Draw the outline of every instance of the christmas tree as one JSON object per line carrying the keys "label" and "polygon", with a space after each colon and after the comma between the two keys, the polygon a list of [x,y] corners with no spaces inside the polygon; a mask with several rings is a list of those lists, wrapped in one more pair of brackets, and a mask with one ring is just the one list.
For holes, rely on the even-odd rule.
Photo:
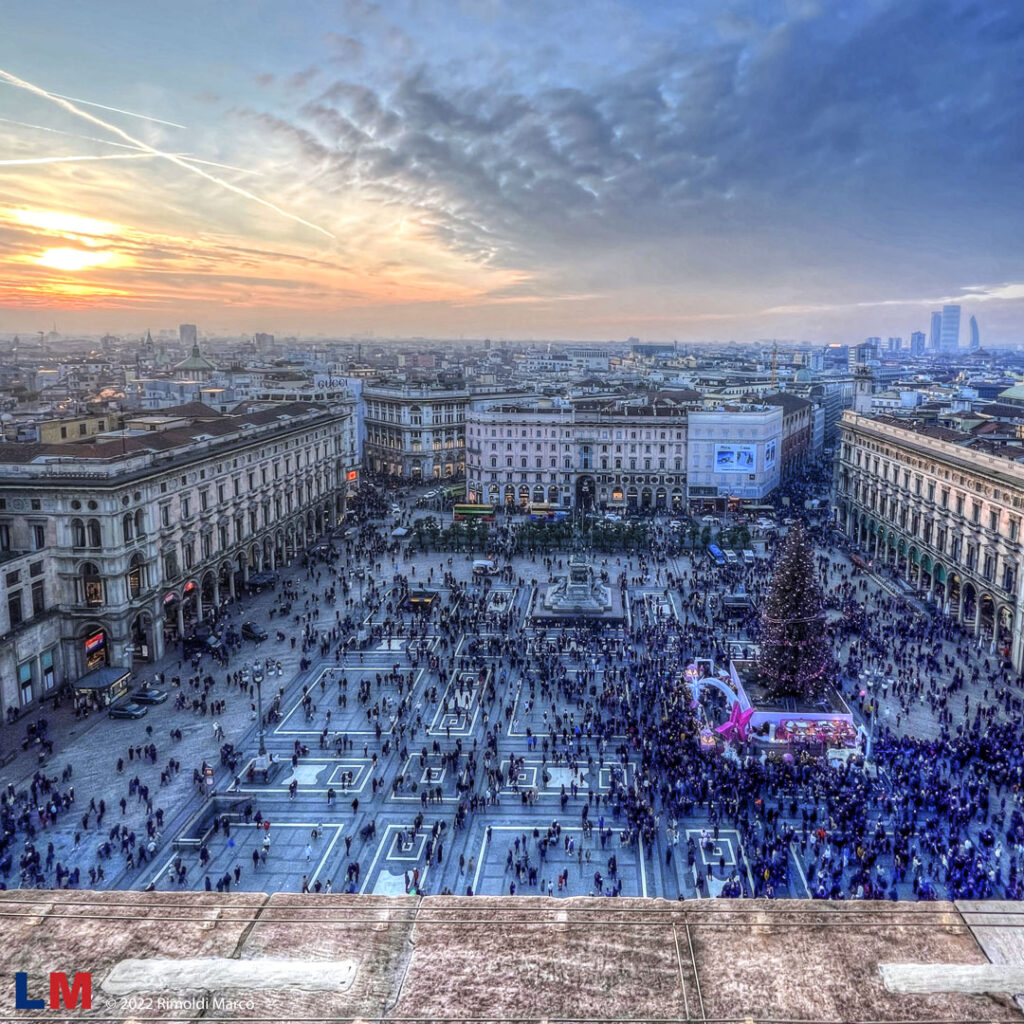
{"label": "christmas tree", "polygon": [[791,697],[812,701],[822,696],[831,677],[833,664],[831,642],[826,626],[821,590],[816,577],[812,548],[801,527],[795,525],[789,532],[775,569],[761,619],[759,670],[760,681],[771,698]]}

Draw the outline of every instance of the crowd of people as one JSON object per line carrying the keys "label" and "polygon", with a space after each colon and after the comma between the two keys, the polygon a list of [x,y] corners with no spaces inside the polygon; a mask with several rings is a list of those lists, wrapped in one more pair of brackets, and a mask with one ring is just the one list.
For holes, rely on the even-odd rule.
{"label": "crowd of people", "polygon": [[[729,713],[721,694],[706,686],[693,701],[681,668],[698,657],[721,661],[757,642],[757,610],[771,580],[772,558],[724,570],[699,552],[680,554],[666,523],[656,523],[649,551],[595,556],[595,567],[631,612],[621,627],[535,625],[514,601],[496,599],[491,578],[468,578],[465,554],[412,563],[389,512],[396,495],[366,487],[350,508],[354,528],[301,557],[274,591],[271,617],[280,643],[301,655],[300,670],[319,662],[330,668],[297,694],[301,713],[320,735],[316,750],[362,754],[368,763],[367,795],[417,796],[416,814],[402,847],[422,852],[406,879],[406,891],[422,891],[477,814],[508,805],[536,809],[538,793],[559,771],[558,816],[518,834],[488,859],[503,866],[506,892],[618,894],[623,891],[623,856],[660,859],[682,894],[902,899],[1021,897],[1024,850],[1020,681],[952,621],[891,595],[853,566],[828,523],[810,525],[836,646],[835,686],[873,735],[872,755],[831,759],[820,752],[787,759],[766,755],[757,743],[707,746],[701,734]],[[181,728],[175,725],[164,739],[148,736],[111,759],[115,775],[133,774],[112,807],[94,799],[75,827],[73,854],[91,844],[90,886],[104,884],[147,863],[160,848],[165,814],[157,793],[179,776]],[[23,792],[10,785],[0,796],[0,884],[78,886],[80,869],[59,861],[45,833],[77,810],[69,765],[59,779],[38,770]],[[212,722],[213,736],[225,740],[218,718],[240,701],[256,719],[260,684],[265,728],[281,720],[292,698],[277,657],[251,654],[233,642],[225,666],[204,666],[198,653],[179,661],[180,672],[155,680],[173,689],[175,712]],[[507,522],[494,530],[489,555],[498,566],[497,582],[524,593],[565,572],[564,553],[513,558]],[[247,884],[267,863],[269,840],[214,879],[206,870],[210,848],[199,851],[201,884],[180,855],[156,884],[227,889]],[[372,815],[344,836],[343,890],[356,891],[378,833]],[[366,648],[398,641],[411,667],[355,669]],[[458,885],[446,889],[473,894],[475,859],[458,858]],[[243,609],[233,600],[218,611],[216,635],[226,636]],[[424,587],[443,591],[444,599],[410,612],[410,598]],[[162,766],[156,792],[133,771],[137,763]],[[737,838],[740,861],[726,860],[720,841],[724,829]],[[435,724],[471,720],[480,724],[472,737]],[[724,596],[741,591],[750,601],[739,614],[725,607]],[[542,764],[539,780],[523,783],[525,755]],[[296,767],[312,751],[298,740],[285,757]],[[338,726],[359,708],[359,739]],[[238,753],[229,742],[221,746],[222,764],[238,765]],[[230,827],[225,819],[205,843],[215,842]],[[129,806],[138,810],[138,827],[128,825]],[[205,773],[194,767],[193,780],[201,791]]]}

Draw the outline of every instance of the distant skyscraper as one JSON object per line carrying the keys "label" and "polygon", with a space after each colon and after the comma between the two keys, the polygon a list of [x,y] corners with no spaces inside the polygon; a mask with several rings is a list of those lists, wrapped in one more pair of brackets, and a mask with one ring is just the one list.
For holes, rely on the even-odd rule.
{"label": "distant skyscraper", "polygon": [[970,335],[969,348],[970,351],[977,351],[980,347],[980,338],[978,324],[975,316],[973,314],[969,320]]}
{"label": "distant skyscraper", "polygon": [[887,344],[887,349],[889,353],[897,353],[901,351],[902,347],[902,337],[893,337],[889,336]]}
{"label": "distant skyscraper", "polygon": [[920,331],[916,331],[911,334],[910,343],[910,354],[914,357],[922,356],[925,350],[926,336],[924,332]]}
{"label": "distant skyscraper", "polygon": [[182,345],[190,349],[197,343],[197,327],[193,324],[181,324],[179,327],[179,339]]}
{"label": "distant skyscraper", "polygon": [[937,351],[940,346],[942,315],[939,311],[934,311],[931,315],[929,347],[933,351]]}
{"label": "distant skyscraper", "polygon": [[944,305],[942,309],[941,318],[940,349],[945,352],[955,352],[959,346],[959,336],[961,307],[957,305]]}

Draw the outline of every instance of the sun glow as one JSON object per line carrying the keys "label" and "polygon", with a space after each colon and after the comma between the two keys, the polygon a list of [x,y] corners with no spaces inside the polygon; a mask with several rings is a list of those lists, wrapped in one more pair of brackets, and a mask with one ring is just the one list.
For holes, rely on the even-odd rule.
{"label": "sun glow", "polygon": [[42,255],[33,258],[32,262],[38,265],[54,269],[68,271],[78,271],[124,264],[124,259],[114,252],[90,251],[67,247],[47,249]]}
{"label": "sun glow", "polygon": [[24,225],[54,232],[71,235],[104,236],[118,233],[119,225],[107,221],[54,211],[31,209],[20,209],[12,211],[15,220]]}

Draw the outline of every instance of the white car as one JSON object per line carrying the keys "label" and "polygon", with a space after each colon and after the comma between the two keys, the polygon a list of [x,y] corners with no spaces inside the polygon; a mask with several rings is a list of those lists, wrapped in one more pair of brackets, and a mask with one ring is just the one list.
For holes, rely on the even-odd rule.
{"label": "white car", "polygon": [[403,515],[404,511],[402,507],[396,504],[391,506],[391,515],[398,517]]}
{"label": "white car", "polygon": [[616,514],[612,513],[607,513],[604,517],[605,521],[615,523],[622,521],[622,517]]}

